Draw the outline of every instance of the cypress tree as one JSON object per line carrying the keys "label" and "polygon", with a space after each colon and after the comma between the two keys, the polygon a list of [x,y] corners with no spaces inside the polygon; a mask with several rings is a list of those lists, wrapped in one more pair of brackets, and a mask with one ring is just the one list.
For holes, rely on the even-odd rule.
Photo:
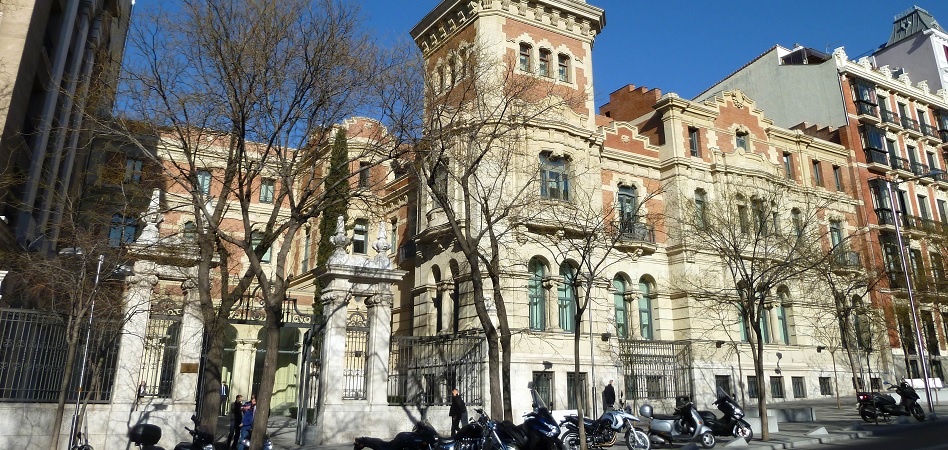
{"label": "cypress tree", "polygon": [[[328,174],[325,180],[326,196],[324,200],[327,206],[322,212],[319,223],[318,244],[314,267],[320,267],[325,265],[335,249],[328,239],[335,234],[337,217],[342,216],[347,219],[348,199],[350,194],[349,179],[351,175],[346,134],[345,129],[339,129],[335,135],[331,151]],[[321,312],[321,304],[317,298],[314,304],[314,311],[318,316]],[[315,286],[317,295],[323,288],[322,284],[316,279]]]}

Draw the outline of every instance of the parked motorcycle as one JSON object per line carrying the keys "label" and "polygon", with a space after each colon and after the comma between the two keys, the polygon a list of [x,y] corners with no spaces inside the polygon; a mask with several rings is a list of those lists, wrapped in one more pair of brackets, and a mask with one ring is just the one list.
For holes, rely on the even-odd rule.
{"label": "parked motorcycle", "polygon": [[163,448],[156,445],[160,439],[161,435],[161,428],[152,424],[138,424],[129,429],[128,435],[129,439],[136,447],[138,447],[142,450],[164,450]]}
{"label": "parked motorcycle", "polygon": [[184,427],[192,437],[192,442],[181,442],[175,446],[174,450],[213,450],[214,436],[211,432],[202,431],[200,421],[196,415],[192,415],[191,419],[194,424],[194,428],[193,430],[187,427]]}
{"label": "parked motorcycle", "polygon": [[530,382],[527,387],[530,389],[532,399],[533,411],[524,415],[525,419],[524,423],[520,425],[527,436],[526,450],[562,450],[564,446],[563,442],[559,437],[561,433],[560,427],[555,420],[543,400]]}
{"label": "parked motorcycle", "polygon": [[[455,450],[457,442],[455,439],[440,436],[435,429],[425,422],[417,422],[411,431],[399,433],[391,440],[363,436],[355,439],[353,449],[360,450],[367,448],[374,450]],[[470,432],[475,429],[479,436],[475,439],[480,439],[482,432],[479,424],[473,422],[464,427],[463,432],[474,434]],[[476,438],[472,434],[471,439]]]}
{"label": "parked motorcycle", "polygon": [[724,415],[719,418],[711,411],[699,411],[700,416],[704,419],[705,423],[712,431],[715,436],[733,436],[737,438],[743,438],[746,442],[750,442],[753,437],[753,431],[749,423],[742,419],[745,414],[738,403],[719,386],[717,389],[717,400],[713,403]]}
{"label": "parked motorcycle", "polygon": [[[631,407],[627,405],[625,410],[614,410],[605,412],[599,419],[593,420],[584,418],[585,432],[587,447],[610,447],[615,444],[618,436],[624,432],[626,444],[629,450],[649,450],[651,445],[648,435],[642,430],[635,427],[635,423],[641,420],[631,413]],[[566,417],[560,426],[565,430],[561,438],[568,449],[575,450],[580,448],[578,416],[572,415]]]}
{"label": "parked motorcycle", "polygon": [[670,444],[674,442],[698,442],[705,448],[713,448],[716,443],[716,439],[712,431],[706,424],[688,396],[678,397],[679,407],[675,409],[675,414],[669,415],[653,414],[653,407],[649,404],[643,404],[640,408],[640,415],[650,419],[648,431],[651,442],[661,444]]}
{"label": "parked motorcycle", "polygon": [[858,410],[863,420],[867,422],[875,422],[881,416],[883,420],[888,421],[891,415],[903,416],[912,415],[919,421],[923,421],[925,417],[924,409],[917,403],[920,398],[912,386],[904,380],[897,385],[892,385],[888,389],[896,392],[901,397],[898,403],[890,394],[881,394],[877,392],[857,392]]}

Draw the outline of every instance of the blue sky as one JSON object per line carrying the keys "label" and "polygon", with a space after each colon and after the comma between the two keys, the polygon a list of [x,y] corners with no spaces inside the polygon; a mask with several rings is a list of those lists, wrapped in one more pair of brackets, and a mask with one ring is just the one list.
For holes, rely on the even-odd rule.
{"label": "blue sky", "polygon": [[[828,52],[843,45],[851,59],[871,51],[888,40],[894,16],[916,5],[930,12],[943,28],[948,27],[948,1],[942,0],[799,0],[792,2],[769,0],[587,0],[606,11],[606,26],[595,42],[593,56],[596,106],[608,102],[608,94],[627,84],[661,89],[663,93],[674,92],[685,98],[691,98],[776,44],[791,47],[796,43]],[[439,0],[351,0],[360,2],[369,25],[383,39],[408,38],[408,31],[431,9],[438,4]]]}

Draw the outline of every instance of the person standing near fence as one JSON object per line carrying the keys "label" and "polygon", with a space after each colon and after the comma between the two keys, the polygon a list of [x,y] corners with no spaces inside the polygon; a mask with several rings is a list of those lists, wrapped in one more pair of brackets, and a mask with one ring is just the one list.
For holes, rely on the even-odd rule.
{"label": "person standing near fence", "polygon": [[255,403],[252,401],[244,403],[242,407],[243,415],[241,420],[241,424],[238,443],[237,444],[237,450],[246,450],[247,448],[244,444],[244,442],[247,438],[253,426],[255,407]]}
{"label": "person standing near fence", "polygon": [[451,404],[449,414],[452,419],[452,425],[451,436],[454,437],[460,429],[461,423],[463,419],[467,414],[466,409],[466,405],[461,397],[457,388],[453,388],[452,391]]}

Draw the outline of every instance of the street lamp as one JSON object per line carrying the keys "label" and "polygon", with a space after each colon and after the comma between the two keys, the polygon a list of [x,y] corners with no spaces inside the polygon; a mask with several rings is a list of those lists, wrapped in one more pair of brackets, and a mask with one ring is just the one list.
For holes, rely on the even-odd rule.
{"label": "street lamp", "polygon": [[[70,437],[69,441],[70,449],[73,445],[73,441],[76,437],[78,425],[78,418],[86,368],[88,358],[88,354],[95,307],[95,298],[99,282],[101,270],[104,263],[104,254],[99,254],[98,261],[93,288],[91,295],[91,299],[89,315],[83,352],[83,356],[80,368],[79,382],[75,409],[70,430]],[[83,256],[82,248],[64,248],[59,251],[59,254],[65,256]]]}
{"label": "street lamp", "polygon": [[905,281],[911,316],[913,321],[917,350],[921,364],[922,374],[929,412],[934,415],[934,408],[929,377],[929,370],[921,333],[920,324],[916,307],[912,285],[902,237],[900,224],[899,209],[896,205],[893,190],[899,183],[917,180],[926,177],[934,177],[946,173],[942,170],[936,169],[929,172],[903,180],[899,180],[897,174],[894,180],[886,179],[889,202],[892,209],[899,253]]}

